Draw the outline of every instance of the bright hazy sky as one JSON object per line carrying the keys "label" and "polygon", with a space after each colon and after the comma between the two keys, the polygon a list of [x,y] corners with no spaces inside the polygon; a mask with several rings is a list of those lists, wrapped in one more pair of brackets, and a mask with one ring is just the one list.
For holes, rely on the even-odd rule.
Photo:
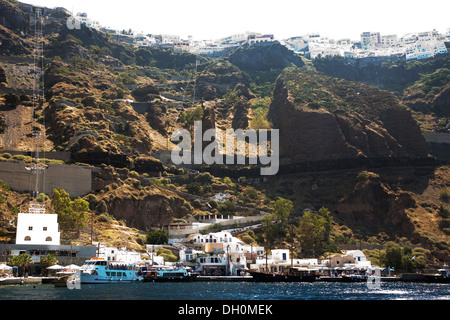
{"label": "bright hazy sky", "polygon": [[247,31],[259,32],[265,34],[273,34],[278,39],[318,32],[333,39],[349,38],[358,41],[363,31],[379,31],[381,35],[396,34],[400,37],[407,33],[436,30],[444,34],[450,27],[450,1],[446,0],[407,1],[403,0],[296,0],[277,0],[273,1],[261,0],[146,0],[128,0],[124,1],[110,0],[18,0],[27,3],[49,7],[64,7],[75,14],[79,12],[86,12],[89,18],[99,21],[100,25],[117,29],[131,29],[137,32],[178,35],[185,39],[191,34],[195,40],[216,39]]}

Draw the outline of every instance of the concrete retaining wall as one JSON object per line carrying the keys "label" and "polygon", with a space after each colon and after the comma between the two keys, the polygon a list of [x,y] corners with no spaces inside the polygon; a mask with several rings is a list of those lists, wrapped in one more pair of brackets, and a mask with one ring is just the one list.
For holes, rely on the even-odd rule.
{"label": "concrete retaining wall", "polygon": [[[50,195],[55,188],[61,188],[70,194],[71,197],[81,197],[92,191],[92,170],[88,167],[67,165],[55,164],[49,164],[44,173],[39,175],[38,186],[38,191]],[[7,183],[11,189],[20,192],[30,192],[35,190],[36,180],[36,174],[32,174],[27,170],[24,162],[20,161],[4,161],[0,163],[0,179]]]}
{"label": "concrete retaining wall", "polygon": [[423,135],[427,143],[443,143],[450,144],[450,133],[440,133],[435,132],[431,133],[424,133]]}

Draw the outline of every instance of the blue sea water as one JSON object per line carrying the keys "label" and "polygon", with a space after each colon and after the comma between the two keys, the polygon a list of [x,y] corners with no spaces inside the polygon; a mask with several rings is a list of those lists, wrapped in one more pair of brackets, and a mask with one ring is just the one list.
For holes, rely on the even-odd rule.
{"label": "blue sea water", "polygon": [[184,300],[191,301],[212,300],[216,301],[237,300],[368,300],[450,300],[450,284],[405,283],[401,282],[383,283],[376,289],[369,289],[366,283],[335,283],[325,282],[303,283],[264,283],[242,282],[201,282],[179,283],[152,283],[134,282],[132,283],[100,284],[81,284],[79,289],[58,288],[51,284],[0,286],[0,300],[150,300]]}

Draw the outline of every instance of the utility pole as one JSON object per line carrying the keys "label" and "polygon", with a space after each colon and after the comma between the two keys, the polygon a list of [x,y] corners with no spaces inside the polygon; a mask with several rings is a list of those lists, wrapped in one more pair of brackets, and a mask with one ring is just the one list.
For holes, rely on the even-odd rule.
{"label": "utility pole", "polygon": [[93,244],[93,233],[94,217],[94,212],[92,212],[91,215],[91,247]]}

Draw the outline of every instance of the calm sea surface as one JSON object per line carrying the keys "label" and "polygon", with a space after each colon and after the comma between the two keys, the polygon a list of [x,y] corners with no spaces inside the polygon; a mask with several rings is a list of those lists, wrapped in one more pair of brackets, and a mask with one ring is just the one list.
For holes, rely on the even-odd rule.
{"label": "calm sea surface", "polygon": [[151,283],[135,282],[133,283],[107,284],[81,284],[81,289],[56,288],[53,284],[23,285],[0,286],[0,300],[167,300],[281,300],[450,300],[450,284],[442,284],[408,283],[397,282],[381,284],[379,289],[369,289],[365,283],[329,283],[325,282],[307,283],[263,283],[241,282],[234,283],[218,282],[164,283]]}

